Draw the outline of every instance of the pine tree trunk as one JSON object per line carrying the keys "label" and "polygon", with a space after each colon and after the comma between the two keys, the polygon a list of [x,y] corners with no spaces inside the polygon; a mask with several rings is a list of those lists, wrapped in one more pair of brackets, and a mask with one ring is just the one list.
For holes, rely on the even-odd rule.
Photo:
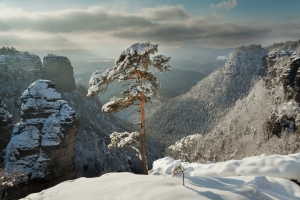
{"label": "pine tree trunk", "polygon": [[145,123],[145,111],[144,104],[145,106],[145,101],[143,93],[140,93],[140,97],[141,113],[141,128],[142,142],[141,146],[142,146],[141,152],[142,158],[142,162],[143,174],[148,175],[147,161],[146,158],[146,140]]}
{"label": "pine tree trunk", "polygon": [[[140,93],[140,97],[141,113],[141,133],[142,137],[141,148],[142,164],[143,174],[148,175],[147,161],[146,158],[146,139],[145,122],[145,98],[143,93]],[[135,70],[135,72],[138,77],[138,79],[141,79],[141,74],[139,70]]]}

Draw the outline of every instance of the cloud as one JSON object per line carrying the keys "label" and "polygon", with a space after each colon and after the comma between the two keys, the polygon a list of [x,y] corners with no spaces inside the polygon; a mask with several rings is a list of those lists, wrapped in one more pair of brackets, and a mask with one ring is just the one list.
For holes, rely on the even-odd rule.
{"label": "cloud", "polygon": [[[123,13],[111,12],[105,10],[107,9],[100,7],[96,7],[85,10],[79,9],[64,10],[55,12],[39,13],[29,13],[19,10],[14,12],[10,12],[0,16],[0,31],[16,30],[19,31],[33,31],[53,33],[63,33],[79,31],[101,31],[105,32],[117,29],[130,27],[132,28],[145,27],[152,26],[152,22],[146,19],[141,17]],[[5,11],[0,12],[4,13]]]}
{"label": "cloud", "polygon": [[285,13],[284,18],[288,20],[293,20],[298,19],[298,17],[293,15],[287,14],[286,15]]}
{"label": "cloud", "polygon": [[224,1],[218,4],[211,4],[210,7],[217,9],[223,9],[228,11],[229,10],[235,7],[236,7],[237,3],[236,0],[230,0],[228,1]]}
{"label": "cloud", "polygon": [[185,11],[183,6],[159,6],[161,7],[151,8],[144,8],[141,13],[145,18],[155,20],[172,20],[185,19],[189,18],[189,14]]}
{"label": "cloud", "polygon": [[221,17],[215,13],[207,16],[200,16],[194,17],[189,14],[183,6],[161,6],[159,7],[142,9],[134,13],[118,12],[101,7],[96,7],[85,9],[70,9],[48,12],[28,12],[18,8],[0,8],[0,45],[4,45],[17,47],[19,46],[23,47],[30,46],[45,49],[96,48],[100,46],[109,46],[128,45],[135,42],[142,42],[149,41],[169,46],[175,45],[194,44],[213,47],[233,47],[245,44],[254,43],[258,43],[278,39],[282,39],[283,35],[290,39],[294,38],[299,39],[300,31],[300,27],[299,23],[295,23],[271,25],[265,24],[261,26],[254,24],[239,25],[222,21]]}
{"label": "cloud", "polygon": [[253,40],[258,37],[265,35],[271,31],[269,28],[263,27],[253,26],[249,27],[245,26],[238,26],[234,24],[230,23],[216,23],[212,24],[197,20],[194,19],[190,20],[184,22],[186,23],[179,23],[166,25],[166,24],[144,29],[136,30],[122,30],[113,32],[114,37],[121,37],[129,39],[138,38],[148,38],[160,42],[178,43],[182,43],[194,41],[206,41],[206,43],[215,43],[214,41],[217,39],[227,41],[235,45],[242,41],[248,41]]}
{"label": "cloud", "polygon": [[8,32],[2,33],[0,31],[0,42],[1,46],[16,47],[20,48],[24,50],[33,49],[37,47],[42,47],[46,49],[52,49],[58,46],[61,47],[66,45],[71,46],[72,46],[73,42],[69,40],[67,36],[59,35],[43,34],[31,33],[27,34],[14,32]]}

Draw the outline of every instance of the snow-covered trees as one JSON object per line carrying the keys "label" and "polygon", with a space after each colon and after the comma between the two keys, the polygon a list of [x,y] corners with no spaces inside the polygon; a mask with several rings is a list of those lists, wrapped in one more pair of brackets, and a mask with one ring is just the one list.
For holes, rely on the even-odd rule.
{"label": "snow-covered trees", "polygon": [[142,165],[144,174],[148,173],[147,167],[146,154],[145,109],[144,110],[145,103],[151,101],[152,94],[158,94],[160,87],[160,85],[153,73],[149,68],[151,66],[161,72],[165,71],[169,71],[173,68],[168,64],[170,58],[163,55],[156,55],[151,58],[150,55],[158,52],[158,45],[154,45],[149,43],[137,43],[130,46],[121,52],[115,63],[116,64],[114,68],[103,71],[98,70],[92,74],[89,83],[90,87],[87,96],[92,96],[105,91],[108,85],[117,79],[121,82],[129,80],[133,80],[128,89],[123,91],[122,94],[125,98],[118,98],[114,97],[102,107],[102,112],[111,113],[120,111],[132,105],[137,101],[140,101],[141,121],[141,136],[142,134],[141,151]]}
{"label": "snow-covered trees", "polygon": [[177,157],[181,159],[185,162],[190,162],[190,164],[193,160],[197,160],[198,154],[201,153],[197,151],[199,141],[201,141],[203,137],[204,136],[200,134],[196,134],[194,135],[190,135],[181,139],[174,144],[168,147],[168,153],[172,155],[173,157]]}

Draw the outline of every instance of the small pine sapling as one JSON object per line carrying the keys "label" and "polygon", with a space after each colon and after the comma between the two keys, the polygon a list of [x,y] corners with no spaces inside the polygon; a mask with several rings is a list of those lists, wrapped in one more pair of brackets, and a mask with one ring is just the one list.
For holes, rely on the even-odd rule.
{"label": "small pine sapling", "polygon": [[185,176],[185,173],[186,169],[181,165],[181,161],[179,159],[175,164],[172,170],[172,177],[176,175],[182,174],[183,182],[183,186],[185,186],[184,180]]}

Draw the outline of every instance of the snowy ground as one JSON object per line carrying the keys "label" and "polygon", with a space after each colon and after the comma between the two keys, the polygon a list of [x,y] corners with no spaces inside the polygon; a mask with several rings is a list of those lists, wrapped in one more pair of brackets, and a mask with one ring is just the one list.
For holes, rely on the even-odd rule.
{"label": "snowy ground", "polygon": [[[185,186],[182,186],[182,177],[171,177],[171,172],[174,165],[179,161],[175,161],[171,158],[166,157],[154,162],[153,170],[150,170],[148,176],[128,173],[109,173],[97,178],[82,178],[71,181],[67,181],[39,193],[29,195],[26,199],[55,199],[74,200],[89,199],[93,200],[100,199],[118,199],[122,200],[129,199],[138,199],[142,200],[153,199],[161,200],[202,199],[249,199],[253,200],[258,199],[262,199],[267,200],[272,199],[287,200],[300,199],[300,187],[293,182],[282,177],[299,179],[300,175],[300,153],[286,156],[275,155],[269,156],[265,155],[259,156],[249,157],[242,160],[233,160],[222,163],[214,163],[206,164],[194,163],[190,164],[186,163],[181,163],[186,169]],[[238,172],[242,172],[241,176]]]}

